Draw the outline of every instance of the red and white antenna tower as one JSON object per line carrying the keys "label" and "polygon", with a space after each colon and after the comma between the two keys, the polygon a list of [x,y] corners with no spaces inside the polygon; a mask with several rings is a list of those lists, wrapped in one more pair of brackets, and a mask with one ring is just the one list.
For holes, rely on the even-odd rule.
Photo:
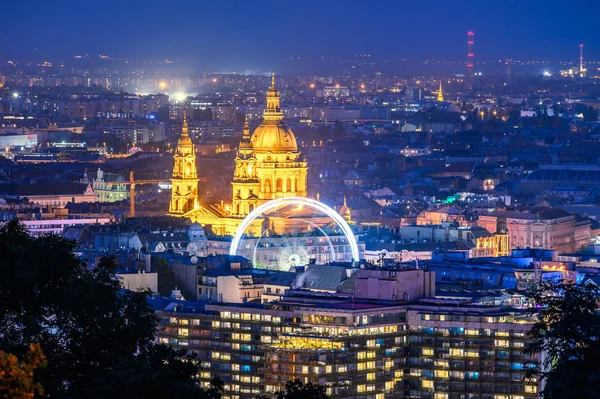
{"label": "red and white antenna tower", "polygon": [[468,70],[468,78],[469,86],[471,86],[471,84],[473,73],[473,68],[474,64],[473,60],[474,54],[473,48],[474,42],[474,34],[471,30],[468,33],[468,60],[467,64]]}
{"label": "red and white antenna tower", "polygon": [[511,67],[512,59],[508,58],[506,59],[507,71],[507,83],[511,82]]}
{"label": "red and white antenna tower", "polygon": [[582,44],[580,44],[580,58],[579,56],[580,63],[580,67],[579,69],[580,73],[583,73],[583,49],[584,45]]}

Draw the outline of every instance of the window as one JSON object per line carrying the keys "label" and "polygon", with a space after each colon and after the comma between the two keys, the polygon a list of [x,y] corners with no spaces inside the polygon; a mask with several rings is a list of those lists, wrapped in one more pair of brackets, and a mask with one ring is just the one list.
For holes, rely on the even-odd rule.
{"label": "window", "polygon": [[537,393],[537,387],[535,386],[530,385],[526,385],[525,388],[525,393]]}
{"label": "window", "polygon": [[444,370],[435,370],[435,377],[438,378],[443,378],[447,379],[449,375],[448,371]]}

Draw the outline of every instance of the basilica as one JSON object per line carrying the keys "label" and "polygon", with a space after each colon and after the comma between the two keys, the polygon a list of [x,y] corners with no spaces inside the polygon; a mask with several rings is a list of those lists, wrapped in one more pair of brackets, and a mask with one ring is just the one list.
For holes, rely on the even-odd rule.
{"label": "basilica", "polygon": [[[194,146],[188,134],[187,122],[185,119],[182,133],[174,157],[174,166],[172,176],[172,194],[169,212],[171,216],[184,217],[210,228],[214,234],[232,236],[243,219],[256,207],[269,200],[286,197],[307,197],[307,162],[299,150],[294,132],[283,122],[283,113],[280,107],[280,95],[275,86],[274,74],[267,95],[263,122],[250,134],[247,119],[235,160],[235,169],[232,181],[232,198],[229,204],[200,204],[198,198],[198,181]],[[282,226],[288,218],[284,215],[270,218],[268,227],[282,232]],[[248,229],[249,234],[260,236],[265,220],[258,218]]]}

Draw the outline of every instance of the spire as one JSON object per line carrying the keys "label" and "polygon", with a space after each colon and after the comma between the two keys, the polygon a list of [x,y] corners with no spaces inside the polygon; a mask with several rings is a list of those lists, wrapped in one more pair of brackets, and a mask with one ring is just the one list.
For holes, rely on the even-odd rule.
{"label": "spire", "polygon": [[264,114],[264,120],[269,123],[269,122],[273,122],[277,123],[283,119],[283,114],[280,109],[280,96],[278,92],[275,87],[275,75],[273,72],[271,82],[271,86],[268,91],[266,96],[266,100],[267,104]]}
{"label": "spire", "polygon": [[248,114],[246,114],[245,119],[242,138],[240,142],[239,149],[251,149],[252,145],[250,138],[249,122],[249,118]]}
{"label": "spire", "polygon": [[347,198],[348,197],[344,196],[344,200],[343,205],[345,207],[347,207]]}
{"label": "spire", "polygon": [[188,125],[187,118],[187,114],[184,110],[183,120],[182,131],[182,137],[188,137]]}
{"label": "spire", "polygon": [[439,88],[437,97],[437,101],[440,102],[444,102],[444,99],[442,85],[442,80],[440,80]]}

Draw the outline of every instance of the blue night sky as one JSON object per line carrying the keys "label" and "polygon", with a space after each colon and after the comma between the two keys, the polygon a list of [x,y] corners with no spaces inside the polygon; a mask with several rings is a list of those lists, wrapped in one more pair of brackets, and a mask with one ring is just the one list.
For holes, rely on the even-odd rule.
{"label": "blue night sky", "polygon": [[584,0],[573,2],[562,0],[445,1],[365,0],[285,0],[275,1],[189,0],[158,1],[152,0],[97,1],[89,0],[32,0],[28,1],[12,1],[3,8],[3,22],[0,26],[0,35],[4,39],[0,56],[4,58],[39,59],[69,58],[77,54],[107,54],[111,57],[148,60],[175,58],[199,63],[208,68],[235,68],[254,67],[295,57],[345,57],[357,53],[370,53],[375,60],[408,58],[413,59],[464,60],[466,53],[466,31],[475,31],[475,55],[480,60],[507,58],[534,60],[538,59],[557,60],[577,58],[578,44],[585,43],[586,59],[600,60],[600,24],[596,21],[600,11],[600,1]]}

